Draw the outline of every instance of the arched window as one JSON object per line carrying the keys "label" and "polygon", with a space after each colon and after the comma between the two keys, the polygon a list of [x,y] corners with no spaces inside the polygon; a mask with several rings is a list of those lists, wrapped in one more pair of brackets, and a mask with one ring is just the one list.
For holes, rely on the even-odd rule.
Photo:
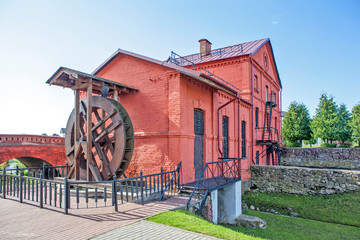
{"label": "arched window", "polygon": [[257,77],[258,76],[254,75],[254,87],[257,91],[258,90],[257,85]]}

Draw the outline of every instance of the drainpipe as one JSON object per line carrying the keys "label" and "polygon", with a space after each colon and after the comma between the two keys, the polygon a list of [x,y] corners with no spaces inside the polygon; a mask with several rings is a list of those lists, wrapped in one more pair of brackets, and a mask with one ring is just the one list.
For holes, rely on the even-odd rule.
{"label": "drainpipe", "polygon": [[241,135],[240,126],[241,126],[240,121],[240,96],[238,99],[238,158],[241,158],[240,147],[241,149],[240,133]]}
{"label": "drainpipe", "polygon": [[[237,95],[231,100],[221,106],[217,109],[217,118],[218,126],[217,131],[218,139],[217,137],[218,152],[219,152],[221,157],[223,157],[223,154],[220,147],[220,110],[228,105],[238,99],[240,104],[240,100],[239,93],[237,93]],[[240,126],[239,122],[241,121],[238,121],[238,126],[239,124],[238,128]],[[240,110],[240,107],[239,108]],[[240,116],[240,113],[239,114]]]}
{"label": "drainpipe", "polygon": [[254,96],[253,91],[254,87],[253,74],[253,67],[252,54],[250,54],[250,67],[251,91],[251,127],[251,151],[249,159],[249,167],[251,164],[250,159],[253,160],[253,156],[254,138]]}

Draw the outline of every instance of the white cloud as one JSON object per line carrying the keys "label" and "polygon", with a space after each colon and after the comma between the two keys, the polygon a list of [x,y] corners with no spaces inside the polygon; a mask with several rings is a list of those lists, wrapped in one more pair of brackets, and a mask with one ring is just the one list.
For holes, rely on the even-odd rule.
{"label": "white cloud", "polygon": [[273,21],[272,24],[275,25],[279,23],[278,21]]}

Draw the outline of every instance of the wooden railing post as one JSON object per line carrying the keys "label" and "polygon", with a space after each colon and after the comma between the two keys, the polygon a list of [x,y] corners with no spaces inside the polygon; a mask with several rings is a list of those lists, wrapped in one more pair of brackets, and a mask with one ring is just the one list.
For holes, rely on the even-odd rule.
{"label": "wooden railing post", "polygon": [[118,210],[117,192],[117,178],[116,173],[114,173],[113,178],[112,194],[113,203],[115,211],[117,212]]}
{"label": "wooden railing post", "polygon": [[140,174],[140,181],[141,195],[141,204],[144,205],[144,201],[143,186],[143,173],[141,169]]}

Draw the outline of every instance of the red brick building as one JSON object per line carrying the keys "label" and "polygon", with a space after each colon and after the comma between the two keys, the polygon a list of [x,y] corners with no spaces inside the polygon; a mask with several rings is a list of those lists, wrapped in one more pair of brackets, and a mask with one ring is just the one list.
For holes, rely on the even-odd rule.
{"label": "red brick building", "polygon": [[[206,162],[216,161],[222,156],[232,158],[244,157],[241,168],[248,169],[251,164],[273,164],[271,147],[274,142],[281,143],[281,134],[273,128],[281,129],[280,113],[281,109],[281,84],[275,61],[270,39],[263,39],[214,50],[211,50],[211,43],[203,38],[200,42],[200,52],[189,56],[181,57],[173,53],[167,61],[162,61],[119,49],[93,72],[94,75],[134,87],[140,92],[120,95],[119,101],[127,110],[131,117],[135,132],[135,147],[132,160],[127,172],[133,173],[143,170],[145,174],[156,172],[162,167],[167,170],[174,169],[179,162],[183,162],[183,176],[184,182],[194,180],[195,175],[198,176]],[[266,110],[266,102],[271,103]],[[266,112],[269,117],[265,122]],[[244,179],[250,176],[245,173]],[[271,126],[272,132],[268,133]]]}

